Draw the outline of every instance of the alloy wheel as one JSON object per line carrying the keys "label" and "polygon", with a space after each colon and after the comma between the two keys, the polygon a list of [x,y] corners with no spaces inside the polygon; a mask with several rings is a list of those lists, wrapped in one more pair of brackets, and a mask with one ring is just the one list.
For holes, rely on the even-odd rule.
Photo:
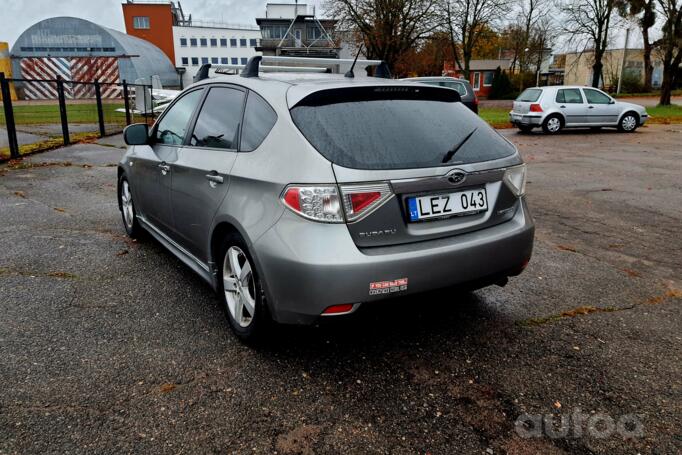
{"label": "alloy wheel", "polygon": [[250,325],[255,314],[256,300],[256,295],[255,282],[252,267],[248,259],[242,250],[238,247],[232,246],[226,252],[223,264],[223,287],[229,312],[235,322],[244,328]]}
{"label": "alloy wheel", "polygon": [[636,126],[637,121],[633,115],[628,115],[623,118],[621,122],[622,128],[625,131],[632,131]]}
{"label": "alloy wheel", "polygon": [[134,209],[132,197],[129,184],[127,180],[123,180],[122,185],[120,199],[121,197],[121,205],[125,224],[128,229],[132,229],[134,221]]}

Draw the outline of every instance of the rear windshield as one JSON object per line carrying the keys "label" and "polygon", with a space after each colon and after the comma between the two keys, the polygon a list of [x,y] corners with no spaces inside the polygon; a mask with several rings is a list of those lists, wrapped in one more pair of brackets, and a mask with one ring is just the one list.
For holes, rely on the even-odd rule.
{"label": "rear windshield", "polygon": [[516,101],[525,102],[534,102],[538,100],[542,92],[542,89],[532,89],[530,88],[525,90],[517,97]]}
{"label": "rear windshield", "polygon": [[430,167],[486,161],[506,157],[515,153],[515,148],[460,102],[457,91],[427,86],[415,87],[395,86],[391,87],[358,87],[320,91],[308,96],[291,109],[293,121],[310,143],[330,161],[345,167],[360,169],[397,169]]}

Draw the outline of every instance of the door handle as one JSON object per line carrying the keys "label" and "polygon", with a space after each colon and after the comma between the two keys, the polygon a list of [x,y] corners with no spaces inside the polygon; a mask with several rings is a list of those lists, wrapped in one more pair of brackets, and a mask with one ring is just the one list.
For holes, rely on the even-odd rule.
{"label": "door handle", "polygon": [[559,107],[563,109],[567,107],[565,105],[561,105],[561,106]]}
{"label": "door handle", "polygon": [[165,162],[160,164],[157,166],[161,169],[161,173],[164,175],[166,175],[170,170],[171,169],[169,165],[168,166]]}
{"label": "door handle", "polygon": [[588,106],[589,109],[594,109],[594,106]]}
{"label": "door handle", "polygon": [[209,173],[211,174],[206,174],[206,179],[213,185],[211,186],[215,186],[215,184],[221,184],[224,182],[224,178],[216,173],[217,174]]}

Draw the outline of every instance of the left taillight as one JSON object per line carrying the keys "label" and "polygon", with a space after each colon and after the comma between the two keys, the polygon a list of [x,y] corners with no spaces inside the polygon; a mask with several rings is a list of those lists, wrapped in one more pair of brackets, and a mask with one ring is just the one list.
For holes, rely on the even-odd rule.
{"label": "left taillight", "polygon": [[285,206],[300,215],[310,220],[329,223],[342,223],[344,220],[338,190],[336,185],[321,185],[307,186],[288,186],[284,191],[281,198]]}
{"label": "left taillight", "polygon": [[310,220],[329,223],[354,222],[364,217],[383,204],[393,195],[389,183],[368,184],[332,185],[290,185],[283,191],[281,199],[285,206],[296,213]]}
{"label": "left taillight", "polygon": [[543,112],[543,110],[540,104],[537,104],[535,103],[530,105],[530,112]]}

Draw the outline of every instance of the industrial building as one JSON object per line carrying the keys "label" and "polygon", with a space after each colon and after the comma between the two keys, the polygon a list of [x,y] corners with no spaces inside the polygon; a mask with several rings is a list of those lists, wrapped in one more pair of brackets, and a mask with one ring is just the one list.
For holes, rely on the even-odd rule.
{"label": "industrial building", "polygon": [[[59,76],[66,80],[81,81],[119,82],[125,80],[132,83],[139,79],[150,80],[151,76],[158,75],[164,86],[177,87],[180,83],[177,71],[169,58],[156,46],[144,40],[107,28],[86,20],[70,17],[54,17],[39,22],[30,27],[22,33],[12,48],[11,55],[14,76],[29,79],[55,79]],[[56,98],[55,84],[38,84],[32,83],[17,86],[22,88],[24,99]],[[116,87],[103,88],[103,97],[115,97],[120,95],[120,88]],[[67,97],[80,97],[76,90],[67,92]]]}
{"label": "industrial building", "polygon": [[178,1],[142,0],[138,1],[128,0],[122,6],[127,33],[150,42],[161,48],[183,74],[182,78],[183,86],[190,84],[199,67],[204,63],[219,64],[245,64],[250,57],[258,55],[257,48],[260,44],[261,32],[257,26],[231,24],[193,20],[191,14],[186,15]]}

